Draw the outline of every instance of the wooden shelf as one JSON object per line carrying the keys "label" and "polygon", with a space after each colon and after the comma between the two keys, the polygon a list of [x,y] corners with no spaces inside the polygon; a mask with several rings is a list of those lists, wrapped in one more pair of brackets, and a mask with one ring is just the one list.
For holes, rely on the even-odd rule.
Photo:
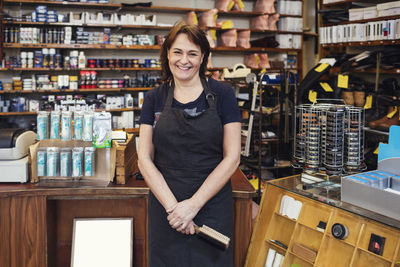
{"label": "wooden shelf", "polygon": [[24,90],[0,91],[0,94],[37,94],[35,93],[43,94],[72,93],[86,93],[107,92],[120,92],[141,91],[147,91],[152,89],[152,87],[137,87],[135,88],[103,88],[85,89],[71,90],[73,89],[57,90],[39,90],[35,91],[29,90]]}
{"label": "wooden shelf", "polygon": [[320,35],[318,33],[310,32],[303,32],[303,35],[307,37],[317,37]]}
{"label": "wooden shelf", "polygon": [[162,26],[140,25],[128,25],[106,24],[77,24],[66,22],[58,22],[54,23],[40,22],[18,21],[3,21],[4,24],[9,25],[20,25],[41,26],[47,26],[45,27],[52,26],[59,26],[66,27],[64,26],[79,27],[98,27],[115,28],[120,27],[118,28],[140,29],[146,29],[165,30],[169,30],[173,27],[171,26]]}
{"label": "wooden shelf", "polygon": [[223,29],[219,27],[202,27],[203,30],[209,30],[224,31],[234,29],[238,31],[246,31],[250,30],[253,33],[263,33],[280,34],[303,34],[303,32],[289,31],[271,30],[261,30],[246,28],[237,28]]}
{"label": "wooden shelf", "polygon": [[37,112],[0,112],[0,116],[17,116],[32,115],[37,115]]}
{"label": "wooden shelf", "polygon": [[[298,224],[304,227],[310,229],[308,230],[314,231],[319,234],[322,235],[324,235],[324,232],[321,232],[316,229],[317,228],[312,228],[312,227],[306,224],[299,222],[298,223]],[[325,230],[326,232],[326,229]]]}
{"label": "wooden shelf", "polygon": [[[154,45],[153,46],[147,45],[137,45],[127,46],[121,45],[99,44],[45,44],[31,44],[9,43],[3,43],[4,48],[47,48],[70,49],[109,49],[116,50],[120,49],[131,50],[160,50],[162,46]],[[238,47],[216,47],[211,49],[211,51],[230,52],[239,52],[237,51],[246,52],[300,52],[302,49],[287,49],[279,48],[257,47],[252,47],[247,49]]]}
{"label": "wooden shelf", "polygon": [[297,222],[297,221],[293,219],[288,217],[288,216],[283,215],[278,212],[274,212],[274,214],[285,219],[289,220],[293,222]]}
{"label": "wooden shelf", "polygon": [[258,47],[253,47],[246,49],[247,48],[233,47],[214,47],[216,48],[211,48],[211,51],[228,52],[239,52],[237,51],[244,52],[299,52],[302,50],[300,49],[288,49],[278,48]]}
{"label": "wooden shelf", "polygon": [[351,3],[357,1],[355,0],[340,0],[342,1],[338,1],[333,3],[322,4],[322,8],[327,7],[331,7],[333,6],[346,4]]}
{"label": "wooden shelf", "polygon": [[312,265],[315,263],[313,262],[312,262],[295,253],[291,251],[288,252],[288,253],[306,262]]}
{"label": "wooden shelf", "polygon": [[139,134],[139,128],[124,128],[122,129],[115,129],[118,130],[123,130],[128,133]]}
{"label": "wooden shelf", "polygon": [[270,241],[271,240],[265,240],[265,242],[269,245],[281,250],[281,251],[285,252],[288,250],[284,248],[275,243]]}
{"label": "wooden shelf", "polygon": [[[360,70],[356,69],[350,69],[350,72],[361,73],[369,73],[373,74],[377,72],[376,68],[369,68]],[[380,72],[382,74],[398,74],[400,73],[400,69],[391,69],[389,70],[383,69],[381,67]],[[338,67],[333,67],[335,68],[331,68],[330,72],[331,71],[334,73],[338,73],[340,72],[340,68]]]}
{"label": "wooden shelf", "polygon": [[400,40],[382,40],[378,41],[374,41],[356,42],[341,43],[327,44],[322,44],[322,47],[326,48],[333,47],[347,47],[366,46],[379,46],[392,45],[396,45],[400,44]]}
{"label": "wooden shelf", "polygon": [[358,247],[358,250],[363,251],[361,252],[366,253],[372,256],[374,256],[380,259],[389,263],[391,263],[391,260],[387,259],[386,258],[382,256],[371,252],[365,249]]}
{"label": "wooden shelf", "polygon": [[[0,116],[24,116],[33,115],[37,115],[37,112],[0,112]],[[119,109],[112,109],[108,110],[102,109],[96,109],[97,112],[103,111],[112,112],[119,112],[130,111],[141,110],[141,108],[123,108]]]}
{"label": "wooden shelf", "polygon": [[84,7],[91,8],[95,7],[104,8],[109,8],[116,9],[121,7],[121,4],[112,4],[100,3],[102,4],[96,3],[89,3],[75,2],[57,1],[37,0],[19,0],[15,1],[11,0],[5,0],[2,2],[6,5],[18,5],[22,4],[27,5],[35,5],[42,4],[55,6],[76,7]]}
{"label": "wooden shelf", "polygon": [[138,67],[136,68],[90,68],[74,69],[54,68],[55,69],[49,68],[4,68],[0,69],[0,71],[160,71],[163,69],[159,68],[142,68]]}
{"label": "wooden shelf", "polygon": [[333,237],[330,231],[330,229],[326,230],[327,232],[326,236],[329,238],[336,240],[338,241],[336,242],[341,242],[345,244],[354,248],[355,246],[355,244],[353,244],[347,241],[347,239],[338,239]]}
{"label": "wooden shelf", "polygon": [[138,45],[126,46],[122,45],[100,44],[32,44],[10,43],[3,43],[3,47],[6,48],[46,48],[69,49],[109,49],[116,50],[120,49],[131,50],[160,50],[162,46],[156,45]]}
{"label": "wooden shelf", "polygon": [[[45,1],[41,0],[37,1],[29,0],[19,0],[15,1],[9,0],[4,0],[4,5],[18,5],[22,4],[27,5],[31,5],[44,4],[53,6],[64,7],[69,7],[92,8],[101,8],[129,10],[141,11],[150,12],[157,12],[180,13],[186,13],[190,11],[201,12],[205,12],[211,9],[189,8],[180,7],[158,6],[144,7],[140,6],[130,7],[132,6],[121,4],[110,4],[73,2],[55,1]],[[246,11],[224,11],[220,10],[218,13],[219,15],[240,16],[256,16],[263,15],[269,13]],[[268,15],[276,14],[272,13]],[[287,15],[281,15],[284,16],[289,16]]]}
{"label": "wooden shelf", "polygon": [[400,15],[395,15],[397,16],[390,16],[380,17],[368,19],[356,20],[350,21],[346,21],[335,23],[329,23],[321,25],[323,26],[323,27],[341,25],[351,24],[360,23],[364,23],[376,21],[390,20],[395,19],[399,19],[400,17]]}

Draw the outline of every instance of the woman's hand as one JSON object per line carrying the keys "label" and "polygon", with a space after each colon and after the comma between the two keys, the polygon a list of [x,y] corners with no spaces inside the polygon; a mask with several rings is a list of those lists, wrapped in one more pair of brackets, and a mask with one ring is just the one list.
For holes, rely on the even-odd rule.
{"label": "woman's hand", "polygon": [[178,203],[171,209],[167,210],[168,216],[167,218],[172,228],[182,233],[187,234],[194,234],[194,224],[193,219],[197,214],[200,209],[200,207],[194,203],[190,198],[185,200]]}

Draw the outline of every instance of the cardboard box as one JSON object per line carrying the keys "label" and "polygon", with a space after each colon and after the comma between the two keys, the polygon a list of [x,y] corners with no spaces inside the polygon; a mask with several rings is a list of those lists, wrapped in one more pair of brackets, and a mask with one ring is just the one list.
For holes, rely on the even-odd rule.
{"label": "cardboard box", "polygon": [[125,184],[129,178],[133,176],[134,174],[138,172],[138,166],[137,162],[138,158],[136,148],[136,136],[132,134],[128,134],[127,141],[124,143],[116,143],[115,148],[116,146],[116,184]]}
{"label": "cardboard box", "polygon": [[30,179],[31,183],[39,183],[39,185],[54,187],[68,187],[91,186],[106,186],[114,180],[116,161],[116,149],[117,145],[115,141],[112,148],[97,148],[95,154],[95,175],[90,177],[83,176],[80,180],[74,180],[70,177],[37,177],[37,152],[40,147],[57,147],[61,148],[66,147],[92,147],[92,141],[86,141],[74,140],[68,141],[45,139],[47,140],[42,140],[34,144],[29,147],[29,153],[31,168]]}

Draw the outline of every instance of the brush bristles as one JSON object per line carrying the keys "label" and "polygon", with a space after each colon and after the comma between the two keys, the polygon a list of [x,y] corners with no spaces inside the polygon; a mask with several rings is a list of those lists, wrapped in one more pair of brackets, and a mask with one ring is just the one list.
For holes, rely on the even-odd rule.
{"label": "brush bristles", "polygon": [[219,247],[225,250],[229,247],[230,239],[230,238],[209,227],[205,225],[202,225],[204,226],[198,228],[198,234]]}

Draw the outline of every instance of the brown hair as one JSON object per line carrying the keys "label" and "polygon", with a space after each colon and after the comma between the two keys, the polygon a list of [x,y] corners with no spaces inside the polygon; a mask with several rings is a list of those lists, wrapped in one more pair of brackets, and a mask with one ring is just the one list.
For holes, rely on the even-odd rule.
{"label": "brown hair", "polygon": [[161,48],[160,58],[162,70],[163,80],[168,81],[172,78],[172,74],[169,65],[168,56],[168,52],[178,35],[182,33],[186,34],[189,40],[200,47],[201,52],[204,56],[199,71],[200,76],[204,76],[207,69],[207,64],[210,52],[210,46],[206,36],[204,32],[196,25],[190,25],[183,21],[181,21],[174,26],[166,36],[165,40]]}

